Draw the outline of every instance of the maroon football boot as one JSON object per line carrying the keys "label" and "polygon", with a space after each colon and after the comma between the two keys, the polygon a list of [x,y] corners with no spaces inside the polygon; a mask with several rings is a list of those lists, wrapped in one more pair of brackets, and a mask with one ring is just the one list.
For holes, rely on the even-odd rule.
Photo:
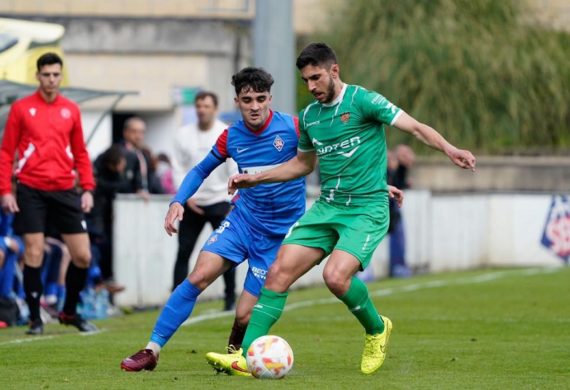
{"label": "maroon football boot", "polygon": [[125,371],[136,371],[147,370],[152,371],[156,367],[158,360],[158,355],[155,355],[151,349],[143,349],[129,357],[124,359],[121,363],[121,369]]}

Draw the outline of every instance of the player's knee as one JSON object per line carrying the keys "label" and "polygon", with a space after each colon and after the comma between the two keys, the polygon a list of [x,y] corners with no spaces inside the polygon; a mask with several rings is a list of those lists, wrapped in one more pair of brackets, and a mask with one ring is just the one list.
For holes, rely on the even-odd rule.
{"label": "player's knee", "polygon": [[277,263],[274,263],[268,272],[265,283],[264,287],[272,291],[279,292],[285,292],[289,287],[291,283],[289,282],[290,278],[286,268],[281,266]]}
{"label": "player's knee", "polygon": [[275,277],[272,272],[271,269],[273,268],[270,268],[267,273],[266,276],[265,282],[263,287],[266,289],[268,289],[273,290],[276,282]]}
{"label": "player's knee", "polygon": [[325,269],[323,273],[323,277],[326,285],[331,292],[337,296],[342,296],[346,291],[349,284],[349,280],[341,273],[334,270],[329,270]]}
{"label": "player's knee", "polygon": [[248,324],[251,316],[251,308],[248,309],[250,310],[239,310],[239,308],[236,312],[236,318],[235,318],[240,325],[245,326]]}
{"label": "player's knee", "polygon": [[207,278],[205,273],[198,269],[196,269],[192,271],[188,277],[189,282],[194,286],[203,291],[210,283],[209,279]]}

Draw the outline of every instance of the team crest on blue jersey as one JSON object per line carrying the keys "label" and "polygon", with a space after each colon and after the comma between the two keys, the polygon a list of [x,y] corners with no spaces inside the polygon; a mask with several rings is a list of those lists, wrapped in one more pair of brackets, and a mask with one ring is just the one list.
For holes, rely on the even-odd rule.
{"label": "team crest on blue jersey", "polygon": [[283,148],[285,143],[283,139],[278,135],[277,135],[274,140],[273,143],[274,147],[280,152]]}
{"label": "team crest on blue jersey", "polygon": [[552,199],[548,214],[541,241],[542,245],[550,250],[565,262],[568,263],[570,260],[570,200],[568,196],[560,195],[554,195]]}

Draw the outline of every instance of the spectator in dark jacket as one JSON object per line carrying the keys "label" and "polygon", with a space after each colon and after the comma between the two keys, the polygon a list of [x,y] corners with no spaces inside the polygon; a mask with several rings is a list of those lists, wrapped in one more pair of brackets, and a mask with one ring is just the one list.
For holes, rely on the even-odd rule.
{"label": "spectator in dark jacket", "polygon": [[113,201],[125,182],[124,178],[127,162],[120,145],[113,145],[98,157],[94,163],[94,169],[96,184],[96,188],[94,194],[94,207],[89,216],[89,231],[93,242],[97,247],[100,256],[99,263],[104,281],[112,281],[113,277],[112,261],[113,211]]}
{"label": "spectator in dark jacket", "polygon": [[120,193],[137,193],[147,200],[149,193],[161,193],[161,189],[156,186],[155,172],[150,151],[144,144],[144,138],[146,130],[146,123],[139,117],[131,117],[125,121],[123,133],[122,153],[126,161],[125,174],[123,175],[121,184],[119,190]]}
{"label": "spectator in dark jacket", "polygon": [[[404,222],[402,216],[401,211],[394,199],[390,199],[389,252],[389,272],[391,277],[407,277],[411,276],[411,271],[406,263]],[[408,172],[415,161],[415,156],[411,148],[406,145],[398,145],[394,152],[390,151],[388,155],[388,184],[396,187],[402,190],[408,189],[410,185],[408,178]]]}

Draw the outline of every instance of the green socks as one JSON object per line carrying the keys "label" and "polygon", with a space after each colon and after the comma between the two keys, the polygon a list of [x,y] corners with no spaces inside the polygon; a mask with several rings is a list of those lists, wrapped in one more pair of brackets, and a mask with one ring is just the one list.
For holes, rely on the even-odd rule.
{"label": "green socks", "polygon": [[362,281],[355,277],[353,277],[349,289],[343,296],[339,298],[349,309],[362,325],[365,329],[367,334],[373,335],[382,333],[384,330],[384,324],[381,318],[369,297],[367,286]]}
{"label": "green socks", "polygon": [[254,307],[252,313],[244,338],[242,345],[243,351],[243,355],[246,356],[247,351],[252,342],[260,336],[267,335],[270,329],[273,325],[280,318],[287,299],[288,293],[279,293],[262,288],[258,301]]}
{"label": "green socks", "polygon": [[[252,342],[259,337],[267,335],[270,329],[280,317],[282,313],[287,299],[288,293],[279,293],[262,288],[257,304],[254,306],[250,320],[242,343],[243,355],[246,356],[247,351]],[[365,284],[357,278],[353,277],[348,291],[340,298],[347,306],[363,326],[368,334],[381,334],[384,330],[384,324],[372,302],[369,297],[368,290]]]}

